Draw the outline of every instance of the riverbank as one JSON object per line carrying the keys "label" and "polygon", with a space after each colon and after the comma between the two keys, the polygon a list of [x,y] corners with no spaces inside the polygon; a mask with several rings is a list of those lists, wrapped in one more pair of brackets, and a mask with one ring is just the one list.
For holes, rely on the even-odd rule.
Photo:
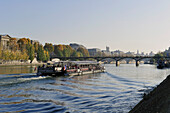
{"label": "riverbank", "polygon": [[46,63],[7,63],[5,64],[0,64],[0,67],[9,66],[37,66],[45,64]]}
{"label": "riverbank", "polygon": [[144,94],[143,99],[128,113],[170,113],[170,74],[164,81],[159,84],[156,88],[147,95]]}

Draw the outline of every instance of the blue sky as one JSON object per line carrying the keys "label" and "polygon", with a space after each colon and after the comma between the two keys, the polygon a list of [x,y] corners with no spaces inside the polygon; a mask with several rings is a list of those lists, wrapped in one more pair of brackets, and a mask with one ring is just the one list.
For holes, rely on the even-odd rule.
{"label": "blue sky", "polygon": [[26,37],[30,38],[34,40],[39,40],[43,45],[46,41],[55,44],[68,44],[74,42],[81,44],[89,48],[97,47],[104,50],[106,46],[109,46],[111,50],[133,51],[136,52],[137,50],[147,52],[153,51],[155,52],[162,51],[168,48],[170,45],[169,41],[170,37],[170,0],[0,0],[0,15],[0,34],[8,34],[14,37]]}

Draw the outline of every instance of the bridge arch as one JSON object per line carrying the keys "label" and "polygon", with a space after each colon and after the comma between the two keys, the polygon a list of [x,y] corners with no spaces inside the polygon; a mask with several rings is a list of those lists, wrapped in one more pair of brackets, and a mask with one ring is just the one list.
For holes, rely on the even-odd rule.
{"label": "bridge arch", "polygon": [[[51,59],[56,58],[63,60],[77,60],[77,59],[81,60],[85,60],[91,58],[92,59],[96,59],[98,61],[102,61],[104,59],[110,59],[110,61],[116,61],[117,63],[118,64],[120,63],[118,62],[124,59],[131,59],[136,61],[136,66],[139,66],[139,62],[145,59],[149,59],[153,58],[158,60],[162,58],[162,57],[158,57],[148,56],[113,56],[99,57],[64,57],[52,56]],[[165,59],[170,60],[170,57],[163,57]]]}

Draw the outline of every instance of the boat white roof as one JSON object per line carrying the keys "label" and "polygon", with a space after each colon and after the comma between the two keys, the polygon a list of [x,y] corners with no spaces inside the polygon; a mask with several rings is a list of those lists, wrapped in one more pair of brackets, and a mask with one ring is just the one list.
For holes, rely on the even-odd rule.
{"label": "boat white roof", "polygon": [[[91,64],[100,64],[98,62],[94,61],[61,61],[57,62],[53,62],[53,64],[64,63],[70,63],[79,65],[84,64],[82,65]],[[51,61],[51,63],[52,63],[52,62]]]}
{"label": "boat white roof", "polygon": [[98,62],[94,61],[70,61],[71,63],[80,64],[78,65],[83,64],[85,65],[86,64],[98,64]]}

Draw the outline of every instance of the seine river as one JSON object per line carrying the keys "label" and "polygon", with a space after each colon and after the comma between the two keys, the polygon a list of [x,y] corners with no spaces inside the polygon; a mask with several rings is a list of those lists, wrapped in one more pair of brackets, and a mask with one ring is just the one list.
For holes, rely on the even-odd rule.
{"label": "seine river", "polygon": [[147,93],[162,81],[163,81],[170,72],[169,69],[158,70],[154,65],[146,65],[142,64],[138,67],[135,67],[135,64],[122,64],[118,67],[115,66],[115,64],[105,64],[106,72],[104,73],[92,74],[80,76],[68,77],[37,77],[34,71],[34,67],[26,67],[16,66],[0,67],[0,112],[13,113],[13,112],[26,113],[41,113],[56,112],[63,113],[67,112],[76,113],[89,113],[110,113],[126,113],[134,107],[142,98],[143,92]]}

